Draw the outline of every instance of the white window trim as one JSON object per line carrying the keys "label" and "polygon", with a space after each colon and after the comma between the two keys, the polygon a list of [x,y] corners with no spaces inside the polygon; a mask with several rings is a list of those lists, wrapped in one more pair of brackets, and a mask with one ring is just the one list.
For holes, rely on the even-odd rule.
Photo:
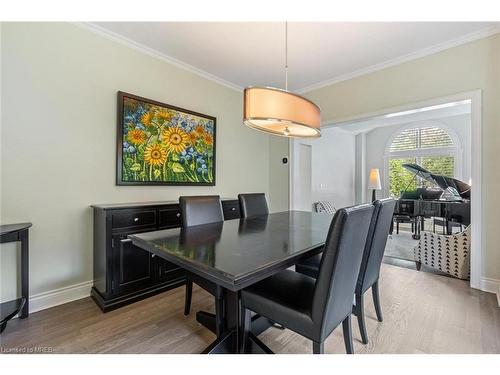
{"label": "white window trim", "polygon": [[[455,131],[439,121],[416,121],[408,124],[400,128],[392,134],[385,147],[383,173],[384,187],[384,192],[385,196],[389,196],[390,192],[389,183],[389,160],[395,158],[423,157],[430,156],[454,156],[454,177],[458,179],[463,179],[464,170],[463,155],[463,143],[459,136]],[[443,129],[451,138],[453,142],[453,146],[449,146],[432,148],[424,148],[391,152],[390,149],[395,138],[405,130],[413,128],[421,128],[424,127],[437,127]]]}

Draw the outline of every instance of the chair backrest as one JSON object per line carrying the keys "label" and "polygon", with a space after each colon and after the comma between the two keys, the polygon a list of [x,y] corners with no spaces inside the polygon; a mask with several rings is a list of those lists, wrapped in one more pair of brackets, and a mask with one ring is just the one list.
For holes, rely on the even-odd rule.
{"label": "chair backrest", "polygon": [[370,225],[357,283],[356,292],[362,293],[372,286],[378,280],[382,261],[393,216],[396,201],[392,197],[374,201],[374,211]]}
{"label": "chair backrest", "polygon": [[220,198],[220,196],[216,196],[180,196],[179,201],[183,227],[187,227],[218,222],[223,222],[223,213]]}
{"label": "chair backrest", "polygon": [[317,212],[325,212],[332,215],[335,214],[336,209],[335,208],[330,201],[319,201],[314,204],[315,210]]}
{"label": "chair backrest", "polygon": [[365,204],[353,207],[338,209],[333,218],[325,244],[315,288],[312,306],[312,317],[314,324],[320,326],[320,334],[322,338],[326,338],[340,322],[344,320],[352,311],[353,298],[368,231],[374,208],[372,204]]}
{"label": "chair backrest", "polygon": [[266,198],[264,193],[249,193],[245,194],[239,194],[238,197],[242,216],[246,218],[256,216],[269,214],[269,211]]}

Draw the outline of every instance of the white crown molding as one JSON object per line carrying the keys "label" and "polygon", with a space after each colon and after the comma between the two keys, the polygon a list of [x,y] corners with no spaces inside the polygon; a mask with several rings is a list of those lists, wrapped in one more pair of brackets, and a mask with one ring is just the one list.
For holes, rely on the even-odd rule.
{"label": "white crown molding", "polygon": [[[427,56],[455,47],[477,40],[488,37],[500,32],[500,25],[494,25],[446,42],[414,52],[364,68],[320,82],[305,87],[294,91],[297,93],[302,94],[334,84],[381,70],[406,62]],[[221,85],[232,89],[239,92],[243,91],[243,87],[188,64],[116,33],[104,28],[90,22],[73,22],[73,24],[111,40],[161,60],[175,66]]]}
{"label": "white crown molding", "polygon": [[500,32],[500,25],[494,25],[449,41],[417,51],[377,64],[364,68],[342,75],[296,90],[297,93],[302,94],[315,90],[344,81],[378,71],[413,60],[427,56],[455,47],[477,40],[485,38]]}
{"label": "white crown molding", "polygon": [[113,41],[121,44],[163,61],[216,83],[239,92],[243,91],[243,87],[223,79],[205,71],[183,62],[142,44],[134,41],[121,35],[99,26],[89,22],[73,22],[73,24]]}

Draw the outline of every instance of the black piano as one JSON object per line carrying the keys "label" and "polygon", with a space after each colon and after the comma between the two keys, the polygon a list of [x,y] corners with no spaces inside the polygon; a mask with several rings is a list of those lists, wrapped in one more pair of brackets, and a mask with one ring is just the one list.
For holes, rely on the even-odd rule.
{"label": "black piano", "polygon": [[413,239],[420,239],[420,232],[424,225],[425,218],[433,218],[440,221],[447,234],[451,234],[452,227],[458,225],[467,227],[470,223],[470,185],[456,179],[431,173],[418,165],[409,163],[401,165],[406,169],[415,174],[415,178],[419,177],[433,184],[435,188],[418,188],[414,191],[404,191],[398,200],[395,209],[394,216],[395,222],[408,221],[412,223]]}

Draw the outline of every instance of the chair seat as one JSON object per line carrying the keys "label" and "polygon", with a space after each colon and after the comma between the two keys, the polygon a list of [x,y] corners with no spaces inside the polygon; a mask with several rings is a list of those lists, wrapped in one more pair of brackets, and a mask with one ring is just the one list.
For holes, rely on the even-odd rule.
{"label": "chair seat", "polygon": [[289,270],[284,270],[264,280],[241,291],[241,299],[244,307],[257,313],[262,315],[275,322],[281,324],[298,333],[313,340],[318,339],[318,337],[311,337],[311,333],[314,331],[311,315],[312,306],[315,284],[315,279],[305,275]]}

